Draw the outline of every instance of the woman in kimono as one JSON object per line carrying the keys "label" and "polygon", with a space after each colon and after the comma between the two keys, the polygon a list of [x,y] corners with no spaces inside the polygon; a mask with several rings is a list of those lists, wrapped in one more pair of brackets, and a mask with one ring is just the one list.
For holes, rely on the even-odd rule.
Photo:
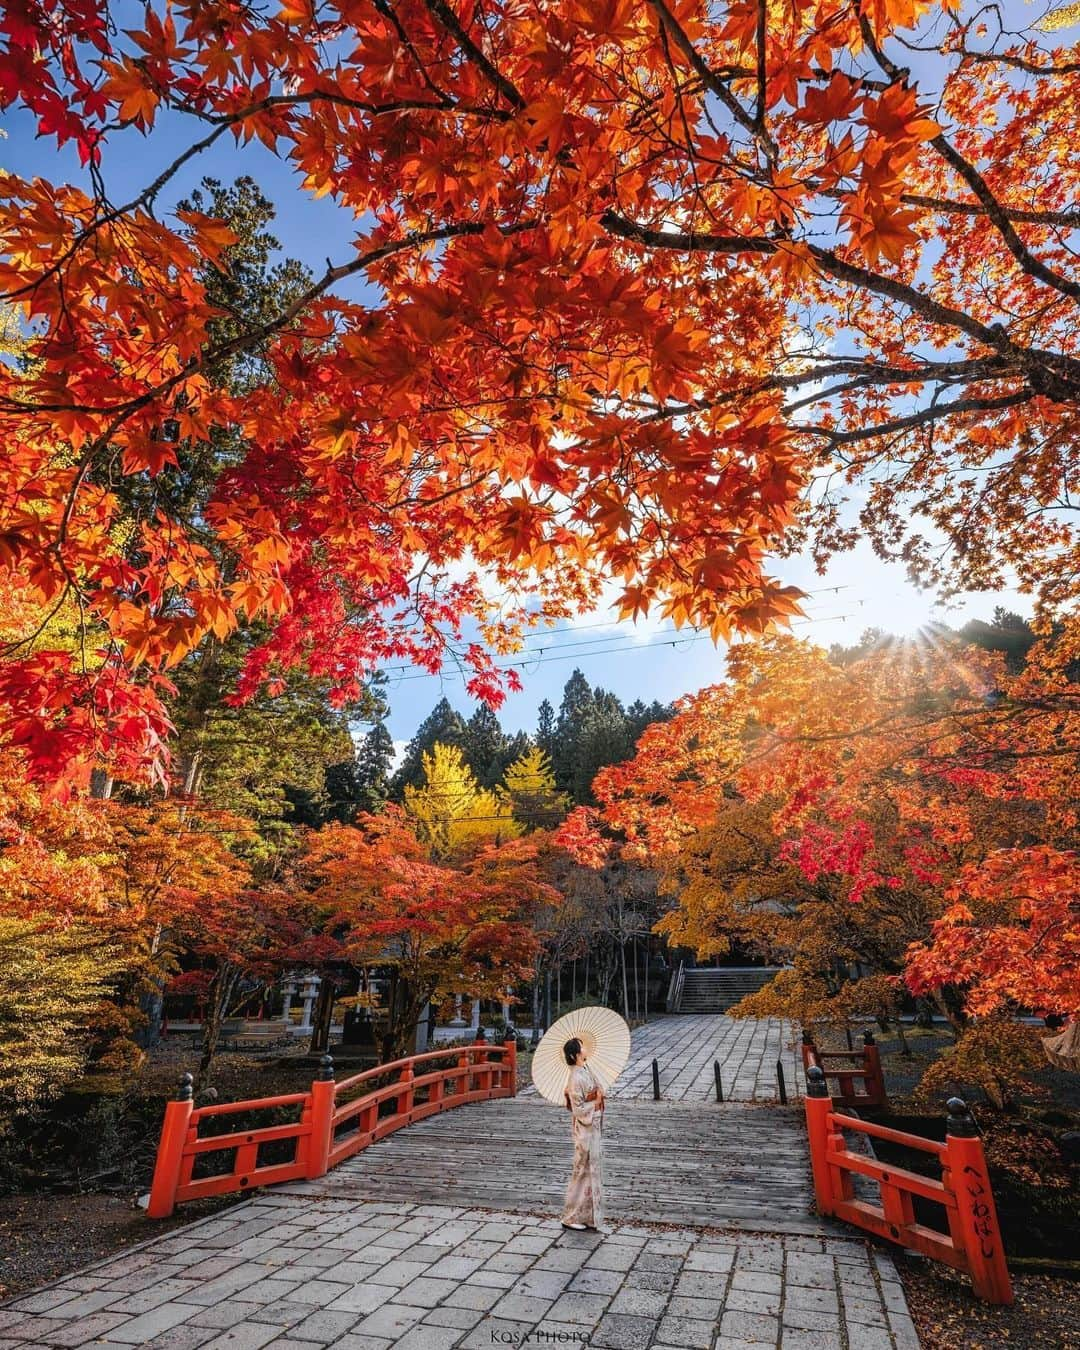
{"label": "woman in kimono", "polygon": [[587,1064],[581,1041],[575,1037],[564,1044],[564,1055],[571,1068],[565,1099],[572,1116],[572,1135],[574,1146],[573,1166],[566,1193],[562,1222],[564,1227],[579,1230],[591,1229],[606,1233],[602,1217],[602,1122],[605,1102],[603,1088]]}

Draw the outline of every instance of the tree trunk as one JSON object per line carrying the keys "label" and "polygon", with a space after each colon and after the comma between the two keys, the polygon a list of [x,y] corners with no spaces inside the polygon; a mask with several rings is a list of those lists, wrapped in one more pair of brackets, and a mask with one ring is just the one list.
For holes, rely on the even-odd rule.
{"label": "tree trunk", "polygon": [[622,988],[622,997],[624,1016],[628,1022],[631,1016],[631,1011],[629,1005],[627,972],[626,951],[626,943],[624,939],[620,943],[620,957]]}
{"label": "tree trunk", "polygon": [[240,978],[240,970],[229,963],[224,963],[216,972],[208,997],[202,1032],[202,1054],[195,1078],[194,1089],[197,1094],[206,1086],[209,1080],[211,1066],[219,1044],[222,1026],[230,1003]]}
{"label": "tree trunk", "polygon": [[551,1014],[551,972],[550,965],[545,968],[544,993],[544,1004],[543,1023],[545,1032],[550,1027],[552,1019]]}
{"label": "tree trunk", "polygon": [[572,986],[571,1003],[576,1002],[577,994],[577,972],[578,962],[576,956],[572,962]]}
{"label": "tree trunk", "polygon": [[641,1005],[640,996],[639,973],[638,947],[636,935],[632,939],[633,966],[634,978],[635,1006],[635,1019],[641,1021]]}
{"label": "tree trunk", "polygon": [[531,1046],[535,1047],[539,1040],[541,963],[538,956],[534,969],[534,974],[532,984],[532,1027],[530,1041]]}
{"label": "tree trunk", "polygon": [[562,962],[560,961],[556,968],[556,1019],[561,1011],[562,1000],[561,993],[561,984]]}

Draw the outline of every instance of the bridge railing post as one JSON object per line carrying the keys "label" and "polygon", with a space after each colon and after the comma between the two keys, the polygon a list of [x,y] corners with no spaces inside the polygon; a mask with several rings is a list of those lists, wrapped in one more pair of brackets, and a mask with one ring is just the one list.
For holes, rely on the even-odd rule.
{"label": "bridge railing post", "polygon": [[864,1090],[874,1104],[887,1106],[888,1100],[880,1057],[880,1051],[871,1029],[866,1029],[863,1034],[864,1045],[863,1050]]}
{"label": "bridge railing post", "polygon": [[946,1126],[946,1175],[942,1179],[955,1196],[957,1208],[957,1227],[960,1231],[975,1292],[989,1303],[1012,1304],[1013,1294],[982,1143],[977,1126],[963,1099],[949,1098]]}
{"label": "bridge railing post", "polygon": [[412,1110],[414,1103],[414,1065],[410,1062],[405,1065],[400,1074],[399,1083],[401,1090],[397,1096],[395,1104],[395,1114],[402,1116],[408,1115]]}
{"label": "bridge railing post", "polygon": [[830,1215],[833,1211],[832,1172],[827,1160],[830,1130],[829,1120],[832,1104],[823,1071],[818,1065],[812,1063],[806,1072],[806,1094],[804,1099],[808,1136],[808,1140],[817,1208],[822,1215]]}
{"label": "bridge railing post", "polygon": [[504,1043],[507,1052],[504,1058],[504,1084],[509,1090],[509,1095],[516,1096],[517,1092],[517,1042],[516,1033],[508,1034]]}
{"label": "bridge railing post", "polygon": [[311,1180],[324,1176],[329,1168],[329,1158],[333,1136],[336,1087],[332,1057],[328,1054],[321,1057],[319,1075],[312,1084],[309,1095],[310,1105],[311,1133],[308,1146],[306,1177]]}
{"label": "bridge railing post", "polygon": [[167,1103],[157,1154],[147,1210],[148,1218],[165,1218],[171,1215],[175,1207],[183,1160],[183,1151],[193,1110],[193,1078],[189,1072],[182,1077],[177,1097]]}

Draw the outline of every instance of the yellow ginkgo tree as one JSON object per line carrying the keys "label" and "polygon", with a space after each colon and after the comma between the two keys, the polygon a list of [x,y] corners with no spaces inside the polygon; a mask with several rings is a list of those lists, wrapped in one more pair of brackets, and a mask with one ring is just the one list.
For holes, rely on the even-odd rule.
{"label": "yellow ginkgo tree", "polygon": [[446,860],[467,854],[486,843],[503,843],[522,834],[523,826],[514,819],[512,803],[505,793],[481,788],[458,748],[438,742],[422,758],[424,781],[420,787],[405,788],[405,810],[420,841],[428,847],[434,860]]}

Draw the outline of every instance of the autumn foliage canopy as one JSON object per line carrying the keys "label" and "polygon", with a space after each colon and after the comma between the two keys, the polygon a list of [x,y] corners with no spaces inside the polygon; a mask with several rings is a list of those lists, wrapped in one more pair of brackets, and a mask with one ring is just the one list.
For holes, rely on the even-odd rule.
{"label": "autumn foliage canopy", "polygon": [[[1075,547],[1062,516],[1076,472],[1077,333],[1075,108],[1080,71],[1044,32],[1001,33],[993,9],[970,23],[952,0],[741,0],[708,7],[697,0],[402,0],[287,0],[279,10],[208,0],[147,7],[139,28],[116,32],[100,4],[18,0],[0,20],[0,105],[30,110],[45,141],[77,147],[87,185],[2,176],[0,292],[19,311],[24,342],[0,373],[0,567],[28,615],[0,667],[0,729],[40,777],[82,781],[97,762],[125,775],[161,771],[168,672],[204,639],[258,620],[267,632],[246,658],[239,699],[305,666],[348,698],[381,659],[407,657],[435,669],[451,647],[468,663],[471,692],[497,702],[505,686],[493,660],[530,621],[585,606],[615,577],[626,617],[653,609],[724,635],[760,632],[798,607],[767,557],[810,541],[822,557],[864,531],[930,581],[992,588],[1012,570],[1054,607],[1075,594]],[[312,284],[261,321],[237,323],[207,296],[206,269],[227,264],[231,228],[202,210],[168,210],[173,181],[210,146],[258,141],[292,163],[306,192],[331,196],[356,223]],[[130,201],[107,200],[95,170],[134,152],[156,166]],[[84,640],[63,650],[34,641],[42,614],[75,603]],[[259,373],[238,390],[214,379],[221,362],[257,352]],[[185,150],[163,165],[154,153],[162,124],[190,128]],[[850,482],[866,492],[858,527],[839,508]],[[478,581],[482,570],[498,580],[498,609]]]}

